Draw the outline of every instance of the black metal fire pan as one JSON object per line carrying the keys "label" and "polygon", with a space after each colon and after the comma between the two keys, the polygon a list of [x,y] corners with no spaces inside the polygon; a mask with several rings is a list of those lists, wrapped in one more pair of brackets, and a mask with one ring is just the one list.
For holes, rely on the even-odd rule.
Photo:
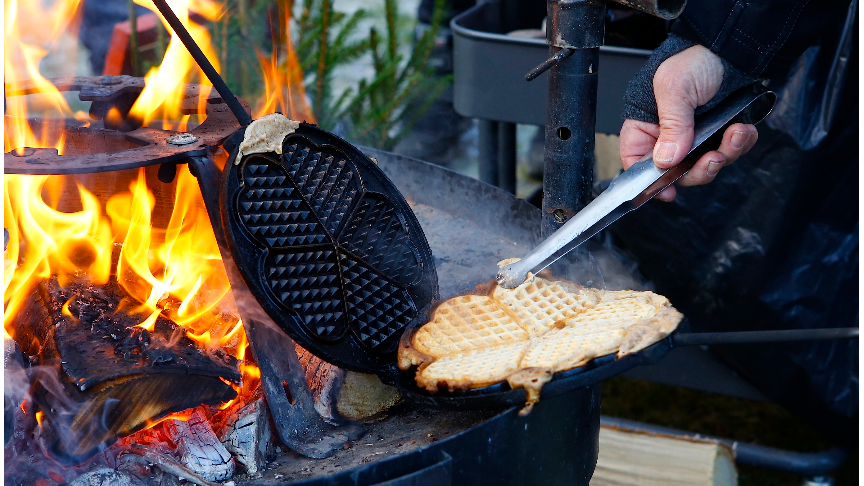
{"label": "black metal fire pan", "polygon": [[[60,156],[55,148],[27,148],[19,155],[13,152],[4,155],[4,174],[41,174],[45,175],[90,173],[126,169],[172,162],[181,162],[188,157],[206,155],[209,149],[220,144],[240,127],[230,108],[215,90],[210,90],[205,103],[206,121],[189,131],[193,137],[171,139],[177,132],[146,127],[115,129],[89,127],[67,124],[62,120],[27,120],[34,131],[51,130],[64,131],[70,154]],[[100,102],[104,111],[115,104],[122,104],[127,110],[144,88],[144,79],[124,75],[115,76],[59,78],[48,80],[61,91],[78,91],[81,101],[92,101],[91,114]],[[199,112],[199,100],[206,87],[199,85],[185,85],[180,108],[183,114],[194,114]],[[29,81],[4,86],[6,97],[38,93],[37,85]],[[243,107],[248,111],[248,105],[241,101]]]}
{"label": "black metal fire pan", "polygon": [[[556,373],[548,383],[543,386],[540,398],[542,400],[581,388],[598,384],[638,366],[652,364],[662,359],[674,346],[674,337],[677,332],[638,352],[617,359],[614,354],[594,359],[584,366]],[[436,393],[431,393],[417,386],[415,379],[415,367],[401,373],[398,380],[395,384],[403,396],[415,403],[425,406],[432,406],[450,409],[479,409],[525,405],[527,398],[526,391],[522,389],[512,389],[506,381],[484,387],[466,390],[440,390]],[[412,323],[412,328],[405,332],[412,332],[422,322]],[[679,327],[685,328],[689,327],[685,320]]]}
{"label": "black metal fire pan", "polygon": [[[664,358],[669,351],[676,347],[695,345],[769,343],[858,338],[858,328],[845,328],[703,333],[691,333],[689,323],[685,318],[675,332],[658,342],[638,352],[618,358],[614,354],[594,359],[584,366],[557,373],[552,378],[542,389],[541,400],[580,388],[598,384],[608,379],[622,374],[636,367],[655,363]],[[525,389],[512,389],[506,381],[480,388],[465,390],[430,392],[417,386],[414,377],[415,367],[400,375],[396,385],[404,396],[418,404],[453,409],[480,409],[494,407],[517,406],[526,402],[527,397]],[[423,319],[417,319],[405,333],[411,333],[423,324]]]}

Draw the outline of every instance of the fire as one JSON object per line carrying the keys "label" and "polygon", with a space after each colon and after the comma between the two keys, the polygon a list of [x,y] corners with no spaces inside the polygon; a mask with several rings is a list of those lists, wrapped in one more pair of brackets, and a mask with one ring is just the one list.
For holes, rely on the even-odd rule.
{"label": "fire", "polygon": [[[169,120],[180,120],[184,115],[180,110],[184,84],[196,79],[199,84],[210,85],[209,81],[204,77],[183,44],[176,36],[172,35],[160,66],[152,69],[145,76],[146,86],[130,111],[130,115],[143,121],[144,125],[149,125],[155,120],[161,121],[163,130],[177,128]],[[210,21],[217,20],[224,12],[223,4],[209,0],[169,0],[168,4],[189,32],[198,45],[217,70],[219,70],[218,59],[212,46],[209,33],[206,27],[190,21],[189,14],[192,10]],[[136,4],[143,6],[151,10],[159,16],[169,33],[174,33],[151,0],[134,0]],[[202,104],[207,97],[206,92],[200,98]],[[199,109],[202,122],[204,109]]]}
{"label": "fire", "polygon": [[154,420],[148,420],[146,426],[141,430],[146,430],[151,429],[165,421],[170,420],[175,420],[183,422],[189,421],[192,415],[194,409],[188,409],[183,411],[168,415],[160,419]]}
{"label": "fire", "polygon": [[87,119],[83,113],[74,113],[57,88],[40,74],[39,65],[50,49],[66,32],[76,17],[80,0],[60,0],[50,9],[44,9],[41,1],[5,0],[4,7],[4,76],[6,85],[13,85],[26,81],[31,83],[38,95],[5,97],[4,152],[22,153],[24,147],[41,148],[55,148],[62,154],[65,138],[62,130],[52,130],[49,124],[43,124],[40,132],[36,134],[27,122],[27,117],[62,120],[68,118]]}
{"label": "fire", "polygon": [[57,275],[61,285],[71,280],[85,275],[94,283],[105,284],[110,276],[111,264],[112,238],[110,226],[101,213],[101,205],[93,194],[79,186],[81,211],[68,213],[59,211],[47,204],[43,198],[43,190],[59,183],[59,178],[46,176],[4,175],[4,226],[9,232],[9,240],[4,257],[4,298],[7,302],[4,311],[4,326],[9,334],[10,321],[32,290],[34,284],[53,275]]}
{"label": "fire", "polygon": [[43,194],[59,194],[60,176],[5,175],[4,180],[4,227],[10,230],[4,261],[7,270],[4,274],[4,326],[10,335],[14,334],[9,325],[36,283],[55,274],[62,286],[76,278],[86,278],[98,286],[107,283],[112,273],[112,251],[118,242],[120,249],[116,264],[117,283],[141,305],[131,311],[142,315],[141,327],[151,328],[160,314],[189,329],[191,336],[208,347],[227,342],[220,339],[240,332],[235,322],[223,323],[220,334],[211,340],[211,319],[205,319],[230,289],[206,210],[199,203],[202,199],[195,179],[183,165],[178,171],[173,210],[166,228],[153,228],[152,215],[157,209],[154,195],[148,188],[143,168],[130,186],[130,192],[117,193],[109,199],[104,210],[96,197],[83,187],[78,187],[81,210],[76,212],[62,212],[46,202]]}
{"label": "fire", "polygon": [[[7,338],[14,338],[14,318],[40,281],[56,275],[61,285],[82,277],[96,285],[105,285],[114,274],[117,282],[137,304],[122,311],[142,316],[139,326],[152,332],[158,317],[163,316],[186,328],[187,335],[206,349],[220,347],[240,360],[243,388],[235,387],[238,392],[251,392],[258,385],[260,370],[245,359],[248,345],[240,320],[220,310],[219,305],[230,289],[214,234],[195,179],[185,166],[179,166],[176,178],[172,213],[165,228],[154,227],[153,217],[160,208],[152,191],[148,188],[146,174],[143,167],[129,186],[129,191],[118,193],[109,198],[104,209],[93,193],[78,185],[80,211],[62,212],[45,200],[60,201],[63,176],[5,175],[4,180],[4,227],[9,229],[9,240],[5,254],[4,291],[4,327]],[[74,318],[66,301],[61,310],[63,314]]]}
{"label": "fire", "polygon": [[307,102],[305,90],[303,86],[303,73],[300,67],[300,63],[292,44],[290,34],[290,10],[288,6],[279,4],[279,32],[274,34],[272,53],[269,57],[258,50],[257,55],[262,70],[264,83],[264,92],[254,105],[252,115],[256,118],[279,111],[292,119],[315,123],[316,120]]}
{"label": "fire", "polygon": [[154,231],[151,218],[155,204],[155,198],[147,186],[143,169],[139,171],[138,177],[130,186],[130,192],[114,195],[108,202],[106,208],[116,235],[123,241],[117,264],[117,280],[127,293],[143,305],[138,311],[150,313],[158,311],[192,332],[199,335],[209,328],[201,326],[201,317],[208,313],[225,295],[230,287],[222,266],[221,257],[206,211],[199,203],[201,196],[197,182],[186,166],[178,167],[173,213],[164,231]]}

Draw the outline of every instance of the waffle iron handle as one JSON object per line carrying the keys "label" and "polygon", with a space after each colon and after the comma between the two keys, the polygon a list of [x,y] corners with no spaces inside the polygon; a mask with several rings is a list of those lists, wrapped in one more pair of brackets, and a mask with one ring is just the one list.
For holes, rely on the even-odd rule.
{"label": "waffle iron handle", "polygon": [[803,329],[787,330],[775,330],[728,332],[700,333],[677,333],[672,336],[673,346],[700,345],[743,344],[792,342],[803,342],[829,340],[858,339],[859,335],[859,327],[849,328]]}

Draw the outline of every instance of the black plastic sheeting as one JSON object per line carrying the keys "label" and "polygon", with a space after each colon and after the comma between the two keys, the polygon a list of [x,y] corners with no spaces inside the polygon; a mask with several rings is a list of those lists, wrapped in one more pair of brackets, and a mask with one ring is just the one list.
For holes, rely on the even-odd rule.
{"label": "black plastic sheeting", "polygon": [[[858,326],[858,74],[856,0],[850,9],[850,21],[819,46],[807,51],[787,79],[770,87],[781,96],[776,110],[759,128],[759,141],[749,153],[722,171],[712,184],[680,189],[674,203],[652,201],[610,227],[618,243],[635,257],[644,275],[688,317],[695,331],[794,329]],[[839,441],[857,441],[858,385],[858,340],[832,342],[715,346],[714,353],[778,403]]]}

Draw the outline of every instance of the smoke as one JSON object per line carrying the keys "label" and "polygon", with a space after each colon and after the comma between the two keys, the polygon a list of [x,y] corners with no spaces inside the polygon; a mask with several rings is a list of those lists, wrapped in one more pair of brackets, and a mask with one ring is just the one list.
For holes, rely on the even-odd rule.
{"label": "smoke", "polygon": [[[30,381],[25,369],[23,360],[24,356],[17,344],[14,340],[6,338],[4,341],[4,401],[10,402],[16,406],[29,397]],[[7,411],[7,428],[6,433],[8,442],[8,435],[11,431],[8,426],[8,409]]]}
{"label": "smoke", "polygon": [[614,245],[611,236],[607,233],[601,233],[596,236],[548,267],[548,271],[556,278],[567,280],[583,286],[604,290],[654,290],[654,285],[640,274],[638,266],[634,259],[622,249]]}

